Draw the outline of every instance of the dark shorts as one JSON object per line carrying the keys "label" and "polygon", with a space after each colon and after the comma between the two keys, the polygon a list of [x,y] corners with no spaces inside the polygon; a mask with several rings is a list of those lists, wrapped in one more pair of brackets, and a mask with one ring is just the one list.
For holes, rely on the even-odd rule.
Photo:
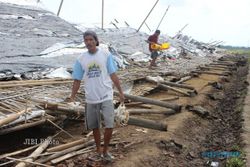
{"label": "dark shorts", "polygon": [[158,57],[159,55],[160,54],[156,51],[152,51],[151,54],[151,58],[153,59]]}
{"label": "dark shorts", "polygon": [[89,130],[100,128],[101,120],[101,118],[103,118],[105,126],[105,128],[113,128],[114,126],[114,108],[112,100],[108,100],[101,103],[93,104],[86,104],[86,113],[85,117],[86,129]]}

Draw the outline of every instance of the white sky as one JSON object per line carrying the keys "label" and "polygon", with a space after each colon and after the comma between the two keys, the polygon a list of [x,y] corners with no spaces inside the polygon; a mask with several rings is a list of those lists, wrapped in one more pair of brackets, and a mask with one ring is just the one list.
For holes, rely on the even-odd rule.
{"label": "white sky", "polygon": [[[160,0],[146,22],[153,31],[155,30],[169,4],[170,8],[159,29],[165,34],[173,36],[186,24],[190,24],[184,29],[183,33],[196,39],[206,42],[215,41],[213,40],[221,41],[219,40],[225,41],[224,45],[245,46],[250,46],[250,0],[190,0]],[[104,0],[105,4],[104,19],[105,24],[108,24],[115,19],[122,23],[125,21],[129,23],[133,28],[138,28],[156,1],[157,0]],[[65,0],[59,16],[70,22],[90,24],[95,23],[101,27],[101,6],[102,0]],[[61,0],[41,0],[45,7],[56,14]],[[144,24],[141,30],[151,34]]]}

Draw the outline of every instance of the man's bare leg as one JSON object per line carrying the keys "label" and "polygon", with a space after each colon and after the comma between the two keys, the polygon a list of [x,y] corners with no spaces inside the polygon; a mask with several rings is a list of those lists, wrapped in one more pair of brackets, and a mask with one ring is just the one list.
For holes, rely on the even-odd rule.
{"label": "man's bare leg", "polygon": [[101,137],[99,128],[95,128],[97,129],[93,129],[93,134],[96,145],[97,151],[97,153],[101,153]]}
{"label": "man's bare leg", "polygon": [[149,68],[153,67],[151,66],[156,66],[156,62],[155,64],[156,60],[156,58],[153,58],[150,63],[150,67]]}
{"label": "man's bare leg", "polygon": [[108,152],[108,148],[110,141],[110,140],[112,136],[113,128],[106,128],[104,134],[104,143],[103,152],[104,154]]}

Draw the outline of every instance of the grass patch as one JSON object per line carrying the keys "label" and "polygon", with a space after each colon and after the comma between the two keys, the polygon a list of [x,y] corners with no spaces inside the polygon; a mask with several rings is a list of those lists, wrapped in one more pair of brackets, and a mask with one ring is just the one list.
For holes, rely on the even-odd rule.
{"label": "grass patch", "polygon": [[244,159],[245,155],[246,156],[243,150],[239,146],[236,145],[232,146],[231,152],[232,151],[238,151],[240,152],[240,156],[236,157],[232,157],[228,159],[226,163],[226,167],[245,167],[246,165]]}

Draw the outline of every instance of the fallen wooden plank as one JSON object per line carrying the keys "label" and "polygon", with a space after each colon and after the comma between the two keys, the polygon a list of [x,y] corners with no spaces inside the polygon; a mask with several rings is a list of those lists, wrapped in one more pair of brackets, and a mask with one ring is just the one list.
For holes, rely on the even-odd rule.
{"label": "fallen wooden plank", "polygon": [[34,102],[42,104],[41,106],[45,109],[54,110],[56,110],[66,112],[66,114],[73,113],[80,115],[84,115],[85,108],[84,107],[76,106],[72,106],[64,104],[58,103],[50,102],[43,100],[33,98],[29,99]]}
{"label": "fallen wooden plank", "polygon": [[[175,100],[179,99],[179,96],[173,96],[175,97],[161,98],[156,100],[164,101],[168,101]],[[128,102],[130,103],[125,103],[126,108],[128,106],[138,106],[144,104],[143,102]]]}
{"label": "fallen wooden plank", "polygon": [[163,81],[161,83],[166,85],[173,86],[177,87],[182,88],[193,90],[196,89],[194,87],[187,85],[175,83],[171,82]]}
{"label": "fallen wooden plank", "polygon": [[[182,106],[177,104],[173,104],[166,102],[164,102],[157,100],[144,97],[136,96],[124,93],[125,98],[135,101],[139,101],[145,103],[157,105],[163,107],[170,108],[176,111],[180,111]],[[114,92],[115,95],[119,96],[119,93],[118,92]]]}
{"label": "fallen wooden plank", "polygon": [[142,127],[152,129],[163,131],[167,131],[167,125],[164,123],[162,123],[158,121],[156,121],[145,119],[133,117],[130,116],[128,121],[128,125],[133,125]]}
{"label": "fallen wooden plank", "polygon": [[162,110],[164,111],[160,110],[146,109],[128,109],[126,110],[130,113],[129,114],[133,115],[140,114],[160,114],[169,115],[176,114],[177,112],[171,109],[167,110]]}
{"label": "fallen wooden plank", "polygon": [[208,72],[206,71],[192,71],[192,73],[204,74],[215,75],[224,76],[228,76],[228,74],[224,73]]}
{"label": "fallen wooden plank", "polygon": [[158,87],[159,87],[166,90],[171,90],[178,93],[182,94],[186,96],[190,96],[190,94],[186,92],[179,89],[175,88],[172,87],[167,85],[159,84]]}
{"label": "fallen wooden plank", "polygon": [[151,78],[153,77],[146,77],[146,80],[153,83],[159,84],[159,83],[170,86],[182,88],[193,90],[196,89],[194,87],[186,85],[175,83],[166,81],[160,80],[158,82],[153,79]]}

